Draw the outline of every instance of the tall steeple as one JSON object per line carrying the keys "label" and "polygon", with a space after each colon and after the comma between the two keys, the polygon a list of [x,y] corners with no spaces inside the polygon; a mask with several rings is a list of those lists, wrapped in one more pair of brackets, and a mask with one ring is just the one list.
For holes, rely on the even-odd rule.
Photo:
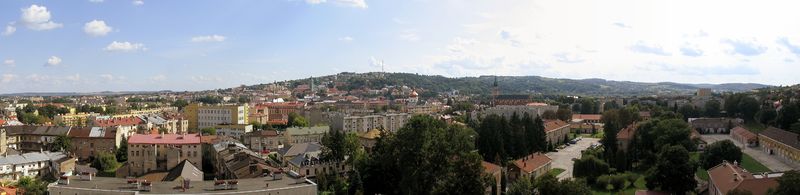
{"label": "tall steeple", "polygon": [[492,91],[492,100],[491,105],[494,106],[497,96],[499,96],[499,92],[500,94],[498,83],[497,76],[494,76],[494,81]]}

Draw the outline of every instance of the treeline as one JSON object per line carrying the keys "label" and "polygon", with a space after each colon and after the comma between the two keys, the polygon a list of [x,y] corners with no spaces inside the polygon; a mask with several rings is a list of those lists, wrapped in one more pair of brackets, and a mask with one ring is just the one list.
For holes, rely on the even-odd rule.
{"label": "treeline", "polygon": [[482,119],[479,124],[472,123],[471,126],[476,129],[478,136],[476,143],[479,152],[483,158],[490,162],[494,162],[501,165],[505,165],[507,160],[519,158],[535,152],[544,152],[552,150],[554,146],[552,143],[547,143],[546,134],[543,120],[538,117],[534,118],[526,113],[521,117],[515,113],[508,120],[503,117],[496,115],[489,115]]}

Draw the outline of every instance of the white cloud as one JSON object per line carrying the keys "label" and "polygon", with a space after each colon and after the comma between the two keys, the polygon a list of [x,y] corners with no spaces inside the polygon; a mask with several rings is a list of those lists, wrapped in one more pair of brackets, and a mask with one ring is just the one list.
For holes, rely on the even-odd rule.
{"label": "white cloud", "polygon": [[164,81],[168,78],[165,75],[161,74],[157,75],[156,75],[150,78],[151,81],[157,82],[162,81]]}
{"label": "white cloud", "polygon": [[30,8],[21,9],[22,13],[21,18],[21,22],[30,29],[39,31],[42,30],[49,30],[57,28],[63,27],[63,24],[57,23],[51,21],[51,13],[47,9],[47,8],[43,6],[39,6],[34,4],[29,7]]}
{"label": "white cloud", "polygon": [[84,24],[84,32],[89,35],[94,36],[104,36],[106,35],[113,30],[113,28],[107,25],[104,21],[100,20],[93,20]]}
{"label": "white cloud", "polygon": [[344,36],[346,37],[341,37],[338,39],[339,41],[350,42],[354,40],[355,39],[349,36]]}
{"label": "white cloud", "polygon": [[47,61],[46,66],[56,66],[61,64],[62,60],[62,59],[56,56],[51,56]]}
{"label": "white cloud", "polygon": [[17,75],[11,74],[3,74],[1,79],[0,77],[0,83],[9,83],[18,77]]}
{"label": "white cloud", "polygon": [[199,75],[201,76],[191,76],[190,79],[195,82],[199,83],[204,82],[222,82],[222,78],[221,78],[218,76],[205,76]]}
{"label": "white cloud", "polygon": [[144,1],[142,0],[136,0],[132,1],[132,4],[136,6],[140,6],[144,4]]}
{"label": "white cloud", "polygon": [[96,3],[101,3],[105,1],[103,0],[89,0],[89,2]]}
{"label": "white cloud", "polygon": [[9,66],[14,66],[16,65],[15,60],[11,59],[7,59],[3,61],[3,64]]}
{"label": "white cloud", "polygon": [[110,74],[100,74],[102,75],[98,75],[102,78],[108,81],[112,81],[114,80],[114,76]]}
{"label": "white cloud", "polygon": [[227,38],[227,37],[219,35],[208,35],[206,36],[196,36],[191,38],[191,42],[222,42],[226,40]]}
{"label": "white cloud", "polygon": [[105,48],[104,49],[105,51],[114,52],[129,52],[142,51],[146,51],[147,49],[143,44],[139,43],[123,42],[119,42],[115,41],[111,43]]}
{"label": "white cloud", "polygon": [[406,29],[408,30],[404,30],[399,36],[399,38],[403,40],[415,42],[420,40],[420,38],[418,35],[416,30],[410,29]]}
{"label": "white cloud", "polygon": [[64,78],[69,81],[76,82],[81,80],[81,78],[80,74],[75,73],[77,74],[73,75],[69,75]]}
{"label": "white cloud", "polygon": [[37,83],[45,81],[50,80],[50,77],[46,75],[44,75],[34,74],[36,73],[29,75],[25,78],[28,80],[32,82],[36,82]]}
{"label": "white cloud", "polygon": [[7,36],[9,36],[15,33],[16,31],[16,27],[10,24],[8,25],[7,25],[5,29],[2,33],[2,35]]}
{"label": "white cloud", "polygon": [[368,7],[365,1],[366,0],[329,0],[331,1],[325,0],[306,0],[304,1],[308,4],[315,5],[330,2],[334,3],[334,4],[342,6],[360,8],[365,9]]}

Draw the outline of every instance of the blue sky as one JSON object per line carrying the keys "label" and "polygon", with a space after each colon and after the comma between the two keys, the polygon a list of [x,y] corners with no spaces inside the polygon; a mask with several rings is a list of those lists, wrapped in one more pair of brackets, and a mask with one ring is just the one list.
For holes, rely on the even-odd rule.
{"label": "blue sky", "polygon": [[575,0],[507,1],[418,0],[400,1],[340,0],[235,0],[225,1],[195,0],[191,1],[119,0],[30,1],[0,0],[0,93],[29,92],[156,90],[203,90],[332,74],[344,71],[364,72],[379,71],[378,61],[385,62],[387,71],[442,75],[453,77],[487,75],[534,75],[563,78],[599,78],[651,82],[667,81],[697,83],[754,82],[778,85],[799,83],[796,70],[800,70],[800,20],[800,14],[790,8],[798,6],[792,1],[753,2],[747,1],[579,1]]}

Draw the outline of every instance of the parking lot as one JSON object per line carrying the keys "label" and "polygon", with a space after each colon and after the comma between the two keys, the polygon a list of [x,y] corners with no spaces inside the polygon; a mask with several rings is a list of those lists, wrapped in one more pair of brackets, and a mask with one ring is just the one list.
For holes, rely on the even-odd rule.
{"label": "parking lot", "polygon": [[592,143],[598,143],[600,139],[596,138],[584,138],[575,144],[567,146],[563,149],[558,150],[558,152],[552,152],[545,154],[552,159],[552,168],[560,168],[566,170],[557,176],[560,179],[568,178],[572,178],[573,158],[580,158],[582,151],[590,147]]}

